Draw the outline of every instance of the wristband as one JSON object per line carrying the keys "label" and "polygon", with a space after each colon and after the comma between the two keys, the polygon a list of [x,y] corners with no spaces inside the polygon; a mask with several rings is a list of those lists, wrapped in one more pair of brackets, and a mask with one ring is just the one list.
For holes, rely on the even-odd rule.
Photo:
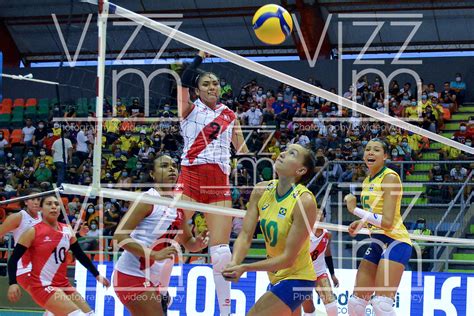
{"label": "wristband", "polygon": [[354,210],[353,214],[357,216],[363,220],[365,222],[367,222],[375,226],[380,227],[382,226],[382,220],[383,216],[381,215],[366,211],[366,210],[356,207]]}

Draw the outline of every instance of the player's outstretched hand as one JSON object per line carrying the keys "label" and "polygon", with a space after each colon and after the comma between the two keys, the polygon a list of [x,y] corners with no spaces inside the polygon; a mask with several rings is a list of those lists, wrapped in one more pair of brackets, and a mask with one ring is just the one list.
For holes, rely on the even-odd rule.
{"label": "player's outstretched hand", "polygon": [[111,284],[109,280],[105,277],[101,275],[98,275],[96,278],[96,280],[104,286],[108,288]]}
{"label": "player's outstretched hand", "polygon": [[364,227],[364,221],[362,220],[357,220],[353,222],[349,225],[348,231],[350,235],[350,236],[355,237],[358,233],[360,229]]}
{"label": "player's outstretched hand", "polygon": [[18,284],[13,284],[9,286],[7,295],[10,302],[14,303],[18,301],[21,297],[21,292],[20,288]]}
{"label": "player's outstretched hand", "polygon": [[240,265],[228,265],[222,272],[222,274],[225,280],[233,282],[238,282],[242,274],[246,272],[245,265],[246,264],[242,264]]}
{"label": "player's outstretched hand", "polygon": [[335,287],[337,287],[335,288],[339,287],[339,282],[338,278],[334,275],[331,276],[334,286]]}
{"label": "player's outstretched hand", "polygon": [[352,194],[347,194],[344,199],[344,200],[346,203],[347,207],[349,211],[349,212],[353,214],[355,209],[357,206],[357,198]]}
{"label": "player's outstretched hand", "polygon": [[153,259],[157,261],[161,261],[167,259],[174,259],[174,255],[175,257],[177,254],[177,250],[175,247],[171,246],[158,251],[152,251],[152,253],[151,255]]}

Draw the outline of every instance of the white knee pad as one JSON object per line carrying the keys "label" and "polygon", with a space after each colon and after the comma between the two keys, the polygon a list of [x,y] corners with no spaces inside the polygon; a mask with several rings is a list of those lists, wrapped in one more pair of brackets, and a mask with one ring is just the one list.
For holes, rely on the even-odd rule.
{"label": "white knee pad", "polygon": [[216,273],[221,274],[221,273],[229,262],[231,261],[232,256],[229,245],[227,244],[222,244],[210,247],[211,262],[213,267],[213,271],[216,275]]}
{"label": "white knee pad", "polygon": [[43,314],[43,316],[54,316],[54,314],[46,310]]}
{"label": "white knee pad", "polygon": [[396,316],[396,313],[394,307],[393,308],[394,301],[392,298],[381,296],[375,296],[375,297],[371,299],[371,303],[376,316]]}
{"label": "white knee pad", "polygon": [[86,316],[89,315],[83,312],[79,309],[77,310],[72,312],[67,315],[70,316]]}
{"label": "white knee pad", "polygon": [[366,315],[365,311],[368,304],[368,301],[365,300],[358,297],[354,295],[353,295],[349,298],[348,307],[348,312],[349,316],[364,316]]}

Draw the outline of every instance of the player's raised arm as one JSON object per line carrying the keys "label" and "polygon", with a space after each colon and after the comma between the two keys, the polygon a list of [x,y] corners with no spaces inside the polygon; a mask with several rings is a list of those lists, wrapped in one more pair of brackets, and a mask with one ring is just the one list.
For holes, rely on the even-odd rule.
{"label": "player's raised arm", "polygon": [[198,51],[200,52],[195,56],[193,61],[184,69],[182,74],[181,79],[182,86],[180,87],[182,96],[181,100],[178,100],[178,113],[179,117],[183,119],[187,117],[192,111],[194,107],[194,103],[190,100],[190,96],[189,89],[195,88],[195,80],[198,73],[197,69],[206,57],[206,53],[202,51]]}

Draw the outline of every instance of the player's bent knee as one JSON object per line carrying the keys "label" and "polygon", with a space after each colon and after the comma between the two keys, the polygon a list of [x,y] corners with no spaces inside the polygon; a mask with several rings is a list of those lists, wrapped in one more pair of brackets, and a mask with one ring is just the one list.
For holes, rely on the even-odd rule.
{"label": "player's bent knee", "polygon": [[218,245],[210,247],[210,252],[213,269],[214,273],[218,273],[220,274],[226,266],[231,260],[232,256],[229,245],[227,244],[220,244],[222,245]]}
{"label": "player's bent knee", "polygon": [[354,295],[352,295],[349,300],[348,305],[348,312],[349,316],[364,316],[366,315],[365,310],[368,303],[369,302],[365,300]]}
{"label": "player's bent knee", "polygon": [[394,301],[392,298],[381,296],[375,296],[371,301],[372,306],[376,316],[396,316],[396,313],[394,307],[393,308]]}

